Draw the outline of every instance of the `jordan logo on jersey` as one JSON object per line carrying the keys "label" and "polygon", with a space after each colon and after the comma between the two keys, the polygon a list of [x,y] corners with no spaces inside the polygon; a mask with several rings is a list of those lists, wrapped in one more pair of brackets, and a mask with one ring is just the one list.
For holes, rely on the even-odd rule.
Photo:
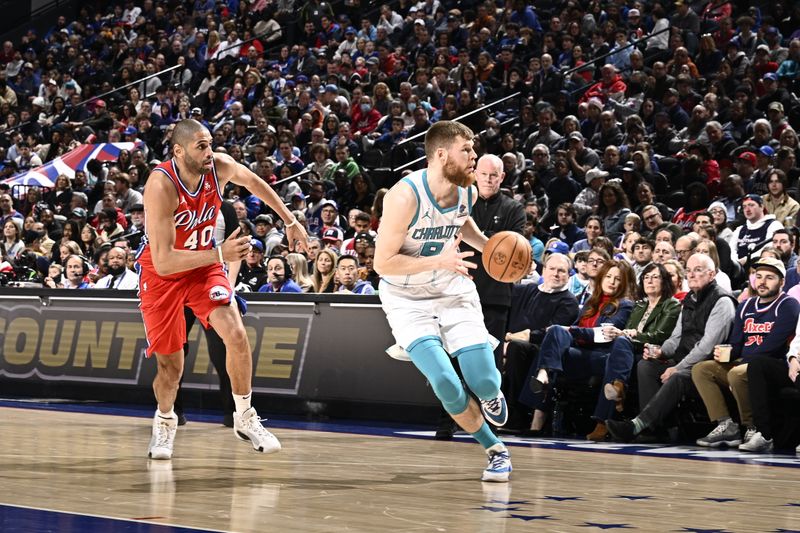
{"label": "jordan logo on jersey", "polygon": [[175,219],[176,229],[182,229],[191,230],[202,224],[216,218],[216,206],[204,203],[199,213],[190,209],[187,209],[177,212],[174,217]]}

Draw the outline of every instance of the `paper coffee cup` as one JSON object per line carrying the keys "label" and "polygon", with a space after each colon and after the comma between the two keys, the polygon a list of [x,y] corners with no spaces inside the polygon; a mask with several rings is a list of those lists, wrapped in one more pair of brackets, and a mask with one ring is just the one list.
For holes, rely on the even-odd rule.
{"label": "paper coffee cup", "polygon": [[721,344],[716,347],[719,355],[717,360],[721,363],[725,363],[730,362],[732,346],[729,344]]}

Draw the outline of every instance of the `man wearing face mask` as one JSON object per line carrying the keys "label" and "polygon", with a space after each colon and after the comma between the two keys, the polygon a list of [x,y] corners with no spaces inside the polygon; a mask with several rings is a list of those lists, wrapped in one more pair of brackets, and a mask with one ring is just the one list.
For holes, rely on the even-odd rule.
{"label": "man wearing face mask", "polygon": [[127,268],[127,255],[125,250],[119,247],[115,247],[108,251],[107,258],[109,274],[97,281],[93,288],[100,289],[134,290],[138,290],[138,275],[134,272]]}
{"label": "man wearing face mask", "polygon": [[267,262],[267,271],[268,281],[257,290],[261,292],[271,293],[275,292],[290,293],[299,293],[303,292],[301,287],[292,279],[293,275],[291,268],[287,260],[283,256],[275,255],[269,258]]}
{"label": "man wearing face mask", "polygon": [[370,133],[376,129],[379,121],[382,117],[381,113],[373,107],[371,97],[364,94],[361,98],[358,106],[353,106],[352,115],[352,120],[353,138],[358,139],[362,136]]}

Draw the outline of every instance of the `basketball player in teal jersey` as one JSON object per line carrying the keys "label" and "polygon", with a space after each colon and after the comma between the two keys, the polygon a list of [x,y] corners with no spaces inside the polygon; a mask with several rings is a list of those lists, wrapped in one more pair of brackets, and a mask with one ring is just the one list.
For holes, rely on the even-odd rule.
{"label": "basketball player in teal jersey", "polygon": [[[473,132],[461,123],[442,121],[432,125],[425,137],[426,169],[407,175],[387,193],[376,245],[374,268],[382,277],[379,294],[396,342],[407,352],[411,360],[427,379],[447,412],[486,449],[490,461],[481,478],[485,481],[507,482],[512,469],[508,451],[504,445],[493,433],[483,417],[498,426],[504,425],[507,417],[506,402],[500,391],[500,375],[495,366],[491,339],[485,327],[478,295],[468,271],[477,265],[467,260],[474,252],[460,252],[458,246],[462,240],[481,252],[487,240],[470,216],[477,194],[474,187],[476,156],[473,146]],[[458,358],[467,386],[481,400],[480,405],[467,394],[447,355]]]}

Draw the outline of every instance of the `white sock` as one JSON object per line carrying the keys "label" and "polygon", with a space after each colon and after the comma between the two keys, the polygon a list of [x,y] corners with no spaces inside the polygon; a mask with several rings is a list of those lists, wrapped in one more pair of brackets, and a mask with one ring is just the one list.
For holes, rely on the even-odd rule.
{"label": "white sock", "polygon": [[235,409],[237,414],[242,415],[245,411],[251,407],[251,403],[252,391],[244,395],[232,394],[235,404]]}
{"label": "white sock", "polygon": [[536,379],[542,383],[545,384],[549,383],[547,372],[545,369],[540,369],[537,374]]}
{"label": "white sock", "polygon": [[171,408],[169,412],[162,412],[158,407],[157,412],[158,416],[165,419],[174,419],[178,417],[174,411],[174,408]]}

